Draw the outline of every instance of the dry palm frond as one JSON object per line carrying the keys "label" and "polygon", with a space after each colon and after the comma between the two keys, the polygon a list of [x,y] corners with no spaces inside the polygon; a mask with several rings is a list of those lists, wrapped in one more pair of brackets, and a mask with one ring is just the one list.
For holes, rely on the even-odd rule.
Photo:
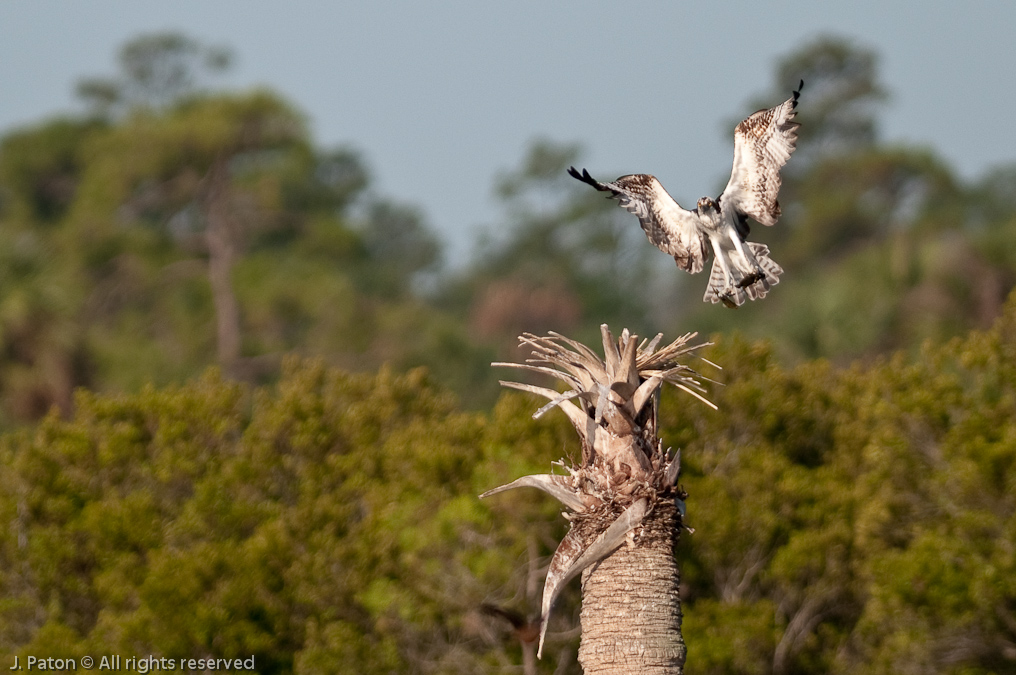
{"label": "dry palm frond", "polygon": [[536,419],[555,407],[563,411],[579,433],[583,448],[581,467],[566,467],[570,476],[547,474],[528,476],[483,493],[482,498],[516,487],[533,486],[552,495],[572,511],[566,516],[573,525],[553,556],[545,583],[541,617],[540,652],[552,605],[567,581],[616,550],[638,528],[659,499],[674,499],[683,507],[684,493],[676,486],[681,460],[664,453],[656,431],[658,392],[665,381],[716,409],[704,396],[703,377],[681,360],[710,343],[690,344],[697,334],[691,332],[658,349],[662,334],[641,342],[625,328],[617,340],[605,325],[600,326],[604,355],[602,359],[586,346],[552,331],[548,336],[522,334],[519,345],[531,348],[531,357],[524,363],[495,363],[491,365],[521,369],[559,379],[568,389],[563,392],[547,387],[502,380],[501,385],[543,396],[550,401],[535,412]]}
{"label": "dry palm frond", "polygon": [[495,362],[494,366],[517,368],[553,377],[564,382],[569,389],[563,393],[550,388],[508,381],[500,381],[503,386],[538,394],[551,400],[533,415],[538,418],[553,407],[560,407],[573,423],[585,442],[590,443],[588,419],[598,425],[612,406],[632,422],[665,381],[715,408],[704,396],[703,377],[680,360],[711,343],[689,344],[697,333],[688,333],[657,350],[662,334],[640,344],[637,337],[624,330],[618,340],[614,339],[607,326],[603,324],[601,331],[604,353],[603,360],[582,344],[553,332],[544,337],[527,333],[520,337],[520,346],[532,347],[532,357],[521,363]]}

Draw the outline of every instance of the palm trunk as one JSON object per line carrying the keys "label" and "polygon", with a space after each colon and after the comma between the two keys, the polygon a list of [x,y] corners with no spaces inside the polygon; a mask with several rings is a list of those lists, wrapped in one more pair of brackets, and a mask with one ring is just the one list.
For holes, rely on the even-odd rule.
{"label": "palm trunk", "polygon": [[665,452],[657,431],[658,389],[666,381],[703,400],[696,372],[677,360],[701,346],[687,346],[691,333],[658,350],[659,338],[641,343],[626,330],[616,341],[605,325],[601,327],[605,359],[601,360],[586,346],[555,334],[545,338],[524,334],[522,342],[533,347],[533,357],[524,364],[498,364],[554,376],[566,384],[567,392],[525,384],[502,381],[503,385],[541,395],[551,400],[534,417],[558,406],[569,418],[582,440],[582,464],[567,468],[569,475],[546,474],[527,476],[481,495],[485,497],[507,489],[526,486],[542,489],[569,507],[571,527],[551,560],[544,588],[541,617],[540,653],[554,602],[567,582],[582,572],[581,646],[578,659],[586,674],[682,675],[685,657],[678,586],[680,576],[672,554],[682,522],[678,506],[687,496],[677,484],[681,456]]}
{"label": "palm trunk", "polygon": [[596,565],[583,573],[581,619],[582,635],[578,659],[586,675],[602,675],[618,673],[638,673],[642,675],[673,675],[682,673],[686,652],[681,632],[682,615],[678,590],[679,572],[673,556],[673,548],[678,537],[679,517],[673,503],[660,502],[643,523],[643,529],[636,546],[623,545]]}

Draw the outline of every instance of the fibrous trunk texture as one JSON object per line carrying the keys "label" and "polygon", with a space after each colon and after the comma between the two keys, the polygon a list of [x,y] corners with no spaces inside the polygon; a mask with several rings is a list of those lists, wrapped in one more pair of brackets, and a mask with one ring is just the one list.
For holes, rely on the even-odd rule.
{"label": "fibrous trunk texture", "polygon": [[673,504],[659,503],[643,522],[641,531],[633,545],[624,545],[583,573],[581,619],[582,636],[578,659],[586,675],[637,673],[641,675],[672,675],[681,673],[686,651],[681,632],[681,609],[678,588],[680,575],[672,552],[678,536],[679,516]]}

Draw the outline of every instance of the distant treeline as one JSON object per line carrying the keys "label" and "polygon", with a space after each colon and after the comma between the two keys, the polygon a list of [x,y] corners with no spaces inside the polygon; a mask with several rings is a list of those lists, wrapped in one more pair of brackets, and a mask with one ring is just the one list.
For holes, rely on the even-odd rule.
{"label": "distant treeline", "polygon": [[504,222],[479,242],[471,264],[443,269],[441,245],[417,209],[372,192],[367,164],[353,148],[316,148],[298,111],[272,92],[228,92],[214,89],[214,76],[230,63],[228,52],[172,34],[141,37],[123,47],[118,75],[83,80],[79,89],[89,111],[6,133],[0,144],[0,423],[35,420],[54,406],[69,412],[74,388],[133,392],[146,383],[182,382],[216,363],[230,376],[261,383],[276,379],[283,354],[316,355],[344,368],[368,372],[387,362],[398,370],[423,365],[473,408],[489,407],[498,394],[489,361],[513,356],[518,333],[552,329],[594,342],[603,321],[642,333],[733,332],[770,340],[785,364],[822,356],[844,363],[990,326],[1015,280],[1016,167],[1000,168],[970,186],[962,183],[928,150],[880,143],[877,114],[885,94],[873,52],[831,38],[806,46],[777,64],[771,91],[744,106],[746,111],[783,99],[802,77],[808,84],[800,107],[801,139],[781,192],[784,216],[776,227],[758,233],[786,269],[781,285],[764,301],[730,313],[700,302],[700,282],[677,270],[645,240],[634,218],[569,179],[564,168],[579,161],[579,147],[538,140],[516,168],[499,175],[494,186],[504,206]]}

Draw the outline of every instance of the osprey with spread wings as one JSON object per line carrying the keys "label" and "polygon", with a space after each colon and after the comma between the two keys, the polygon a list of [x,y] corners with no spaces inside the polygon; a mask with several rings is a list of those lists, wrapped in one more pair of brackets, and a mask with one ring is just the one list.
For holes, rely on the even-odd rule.
{"label": "osprey with spread wings", "polygon": [[714,259],[704,301],[738,307],[748,298],[752,300],[764,297],[772,285],[777,284],[783,269],[769,257],[769,249],[765,245],[746,241],[749,231],[748,217],[767,226],[775,225],[781,213],[777,197],[781,182],[780,171],[796,147],[798,123],[793,122],[803,80],[791,98],[775,108],[756,112],[736,126],[732,175],[727,185],[716,200],[706,197],[700,199],[695,210],[684,209],[670,196],[654,176],[646,174],[626,175],[606,184],[596,181],[585,169],[580,173],[572,166],[569,174],[601,191],[610,192],[626,210],[638,216],[642,228],[651,242],[674,258],[678,267],[693,274],[702,270],[711,246]]}

